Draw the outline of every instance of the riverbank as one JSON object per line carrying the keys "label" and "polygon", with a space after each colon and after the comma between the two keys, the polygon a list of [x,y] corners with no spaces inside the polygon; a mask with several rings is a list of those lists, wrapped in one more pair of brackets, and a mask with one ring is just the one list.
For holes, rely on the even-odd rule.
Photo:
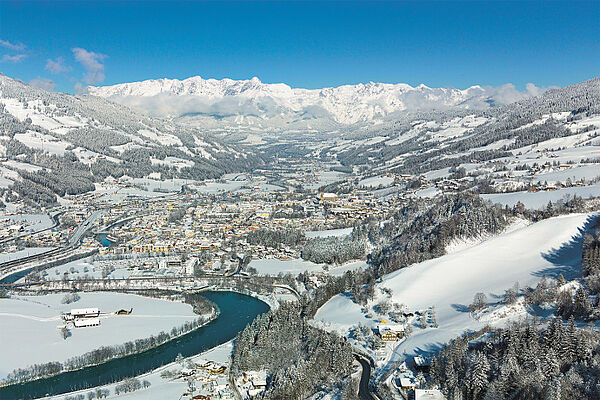
{"label": "riverbank", "polygon": [[81,370],[63,373],[51,378],[47,378],[18,385],[13,385],[0,389],[0,398],[7,399],[26,399],[62,395],[75,390],[105,385],[131,377],[139,376],[167,364],[171,363],[181,354],[183,358],[193,356],[231,340],[248,324],[259,315],[269,310],[267,304],[252,297],[230,292],[207,292],[201,294],[220,308],[221,314],[215,319],[204,326],[176,339],[170,341],[150,350],[109,361],[100,365],[92,367],[87,367]]}
{"label": "riverbank", "polygon": [[[2,325],[10,328],[1,330],[0,339],[1,343],[12,343],[27,344],[29,352],[25,353],[20,351],[21,346],[15,346],[4,350],[5,357],[0,362],[1,386],[37,379],[42,375],[50,376],[99,364],[158,346],[167,341],[183,335],[194,329],[211,321],[217,316],[218,309],[214,308],[210,312],[200,316],[193,311],[193,306],[184,303],[129,294],[106,292],[80,293],[81,299],[73,304],[61,304],[65,293],[50,294],[43,296],[14,296],[9,299],[2,299],[2,312],[0,318]],[[61,313],[66,312],[73,308],[89,308],[96,307],[100,309],[100,326],[71,329],[67,338],[63,339],[58,328],[64,325],[60,317]],[[119,309],[133,309],[132,315],[115,315]],[[47,365],[50,361],[54,365]]]}

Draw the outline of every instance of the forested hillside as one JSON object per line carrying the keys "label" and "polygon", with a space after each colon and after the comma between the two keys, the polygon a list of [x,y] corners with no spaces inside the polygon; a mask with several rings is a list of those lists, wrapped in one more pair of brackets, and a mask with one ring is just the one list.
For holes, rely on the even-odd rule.
{"label": "forested hillside", "polygon": [[13,196],[11,192],[42,205],[54,204],[57,196],[81,193],[95,189],[93,184],[110,176],[116,178],[126,175],[132,177],[139,178],[151,175],[164,179],[176,178],[193,179],[216,178],[227,172],[242,171],[263,163],[261,159],[246,149],[242,150],[233,145],[226,145],[200,129],[181,126],[169,121],[150,118],[117,104],[92,96],[75,96],[49,92],[32,87],[5,76],[0,76],[0,154],[5,160],[0,166],[3,176],[10,176],[13,183],[9,190],[4,189],[4,198]]}

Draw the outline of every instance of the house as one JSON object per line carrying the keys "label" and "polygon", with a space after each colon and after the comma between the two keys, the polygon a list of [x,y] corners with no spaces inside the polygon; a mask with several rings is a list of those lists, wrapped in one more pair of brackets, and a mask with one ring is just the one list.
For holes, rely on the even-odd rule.
{"label": "house", "polygon": [[246,375],[247,375],[247,380],[251,382],[254,389],[265,389],[267,385],[266,379],[267,375],[267,374],[266,370],[262,370],[260,371],[248,371]]}
{"label": "house", "polygon": [[416,356],[415,358],[414,356],[415,369],[418,371],[424,372],[428,372],[430,368],[431,364],[430,360],[426,358],[418,356]]}
{"label": "house", "polygon": [[377,329],[380,336],[384,341],[395,341],[403,337],[404,337],[404,326],[402,325],[390,324],[385,323],[377,325]]}
{"label": "house", "polygon": [[414,390],[416,386],[415,380],[407,376],[401,376],[399,379],[400,383],[400,387],[406,390]]}
{"label": "house", "polygon": [[397,341],[398,339],[398,337],[396,333],[390,331],[386,331],[380,334],[382,340],[385,341]]}

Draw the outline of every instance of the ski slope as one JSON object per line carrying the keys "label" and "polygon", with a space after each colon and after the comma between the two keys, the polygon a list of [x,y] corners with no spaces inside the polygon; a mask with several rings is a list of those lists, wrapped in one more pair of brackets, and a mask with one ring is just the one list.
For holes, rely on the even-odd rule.
{"label": "ski slope", "polygon": [[[384,277],[377,287],[392,289],[392,302],[406,305],[408,311],[426,310],[429,306],[435,306],[439,328],[415,329],[411,336],[398,344],[390,359],[394,361],[405,354],[419,354],[433,351],[466,330],[477,330],[487,324],[500,325],[512,317],[524,317],[524,307],[514,307],[508,311],[509,317],[495,317],[499,312],[476,319],[466,310],[477,292],[485,293],[490,304],[499,302],[505,291],[518,281],[521,288],[534,285],[545,275],[552,278],[562,272],[565,276],[578,271],[581,260],[581,250],[582,232],[594,217],[589,214],[572,214],[546,220],[510,231],[468,248],[394,272]],[[354,303],[349,295],[343,294],[333,298],[318,310],[315,316],[317,323],[327,329],[346,333],[349,327],[359,324],[373,325],[377,322],[364,316],[360,306]],[[383,292],[378,291],[377,297],[368,306],[374,305],[384,298]]]}

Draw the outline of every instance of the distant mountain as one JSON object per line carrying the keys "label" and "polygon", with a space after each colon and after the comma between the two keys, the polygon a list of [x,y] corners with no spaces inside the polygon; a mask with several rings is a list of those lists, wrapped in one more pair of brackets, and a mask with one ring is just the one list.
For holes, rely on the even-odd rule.
{"label": "distant mountain", "polygon": [[184,80],[168,79],[149,80],[102,87],[88,87],[88,93],[144,110],[154,115],[182,118],[188,122],[202,122],[207,128],[232,127],[258,127],[274,129],[306,129],[329,130],[352,124],[379,122],[397,117],[400,113],[412,111],[442,110],[457,109],[481,110],[515,101],[539,93],[540,89],[530,86],[527,92],[519,92],[511,85],[498,88],[475,86],[462,90],[451,88],[432,88],[422,85],[415,87],[404,84],[370,83],[319,89],[301,89],[282,84],[264,84],[256,77],[249,80],[206,79],[196,76]]}
{"label": "distant mountain", "polygon": [[312,151],[319,156],[333,156],[344,165],[367,165],[383,171],[396,170],[412,173],[425,173],[430,171],[472,163],[483,163],[494,160],[510,161],[514,156],[531,159],[541,159],[541,154],[553,154],[557,161],[565,162],[573,160],[596,159],[600,156],[600,85],[600,77],[571,86],[547,91],[541,95],[521,100],[510,104],[481,111],[459,110],[410,114],[401,119],[352,131],[320,145]]}
{"label": "distant mountain", "polygon": [[231,144],[224,144],[221,140],[192,127],[179,125],[173,122],[149,117],[123,106],[95,96],[76,96],[48,92],[28,85],[0,74],[0,157],[5,158],[0,164],[0,192],[12,183],[26,197],[32,187],[30,198],[37,196],[44,199],[43,204],[50,204],[53,195],[61,196],[67,193],[80,193],[95,189],[93,184],[109,176],[117,178],[125,175],[134,178],[154,177],[161,179],[179,178],[190,179],[216,178],[225,173],[246,170],[263,162],[248,149],[241,149]]}

